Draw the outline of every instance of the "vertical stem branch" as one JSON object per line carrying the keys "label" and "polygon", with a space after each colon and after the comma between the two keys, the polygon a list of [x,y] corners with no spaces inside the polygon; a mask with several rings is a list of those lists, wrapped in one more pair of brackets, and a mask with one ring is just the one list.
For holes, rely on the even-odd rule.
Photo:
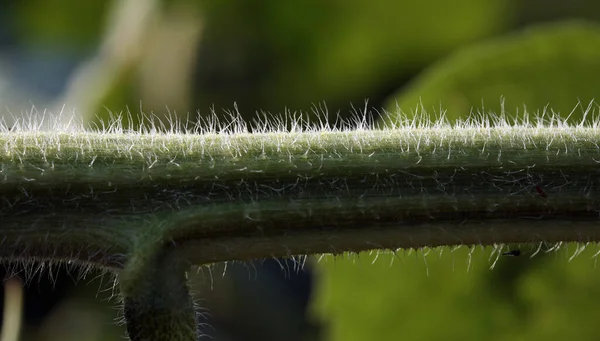
{"label": "vertical stem branch", "polygon": [[119,276],[124,306],[124,313],[127,325],[128,334],[132,341],[189,341],[196,340],[198,335],[196,314],[193,301],[188,291],[186,271],[189,267],[189,264],[177,258],[173,247],[166,247],[155,252],[150,248],[141,250],[132,257],[131,261]]}

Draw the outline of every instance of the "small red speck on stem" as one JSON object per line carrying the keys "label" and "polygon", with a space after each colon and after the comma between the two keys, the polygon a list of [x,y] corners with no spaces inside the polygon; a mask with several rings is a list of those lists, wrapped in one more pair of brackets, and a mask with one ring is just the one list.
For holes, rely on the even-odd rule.
{"label": "small red speck on stem", "polygon": [[535,185],[537,186],[535,187],[540,196],[544,197],[542,198],[547,198],[548,196],[539,185]]}

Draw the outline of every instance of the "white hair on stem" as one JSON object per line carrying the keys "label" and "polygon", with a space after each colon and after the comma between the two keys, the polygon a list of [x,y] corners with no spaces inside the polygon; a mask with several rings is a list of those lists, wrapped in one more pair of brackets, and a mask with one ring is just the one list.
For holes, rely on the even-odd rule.
{"label": "white hair on stem", "polygon": [[[308,254],[341,254],[355,261],[359,251],[376,249],[374,258],[391,251],[390,262],[401,259],[396,250],[415,250],[429,270],[434,247],[469,247],[468,270],[478,245],[497,245],[488,260],[493,268],[507,245],[533,243],[536,254],[564,249],[567,242],[579,243],[566,259],[582,256],[599,237],[595,172],[597,168],[600,132],[596,106],[590,105],[584,109],[582,122],[573,123],[546,108],[539,114],[515,116],[477,112],[452,122],[444,112],[432,115],[421,109],[413,117],[383,111],[376,121],[366,105],[345,119],[330,116],[324,106],[315,106],[312,115],[289,111],[279,116],[263,112],[247,123],[237,109],[184,119],[176,115],[110,113],[110,120],[92,124],[82,122],[74,112],[56,114],[72,116],[64,120],[46,111],[32,110],[22,117],[3,117],[0,125],[1,219],[0,261],[23,266],[28,278],[66,263],[85,270],[92,266],[118,272],[134,260],[144,261],[143,252],[169,246],[189,264],[211,264],[215,262],[290,257],[294,265],[282,264],[283,271],[296,271],[304,266]],[[574,215],[582,221],[565,221],[564,217]]]}

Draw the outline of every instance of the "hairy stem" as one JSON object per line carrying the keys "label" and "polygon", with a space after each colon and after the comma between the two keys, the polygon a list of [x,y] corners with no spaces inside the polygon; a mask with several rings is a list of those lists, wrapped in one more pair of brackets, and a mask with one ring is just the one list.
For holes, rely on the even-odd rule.
{"label": "hairy stem", "polygon": [[[0,260],[63,260],[89,264],[120,272],[128,321],[145,321],[157,311],[172,311],[163,321],[173,321],[173,306],[188,307],[187,292],[183,278],[185,269],[169,267],[174,260],[184,268],[191,264],[303,254],[448,245],[556,241],[600,241],[598,174],[600,129],[595,126],[558,126],[435,126],[369,130],[244,133],[150,134],[95,132],[0,132]],[[156,334],[138,329],[140,322],[129,324],[140,340],[160,339]],[[187,319],[182,325],[173,325],[173,335],[191,335]],[[163,283],[166,269],[175,271],[170,282]],[[170,292],[176,293],[172,301],[159,300]]]}
{"label": "hairy stem", "polygon": [[[150,234],[164,244],[181,244],[189,260],[196,263],[320,252],[437,245],[553,240],[596,240],[595,230],[584,223],[597,221],[599,213],[597,142],[600,134],[595,128],[512,128],[462,129],[443,128],[304,133],[224,134],[192,134],[8,133],[0,134],[0,145],[4,146],[0,156],[2,236],[1,259],[30,258],[75,260],[118,269],[124,266],[137,238]],[[565,222],[571,222],[573,229],[561,229]],[[518,223],[531,229],[513,229]]]}
{"label": "hairy stem", "polygon": [[196,340],[199,335],[197,328],[198,323],[192,299],[188,291],[186,273],[188,265],[177,258],[171,248],[157,249],[151,246],[149,249],[135,253],[125,270],[120,273],[119,278],[124,306],[124,314],[130,339],[134,341],[164,340],[177,341]]}

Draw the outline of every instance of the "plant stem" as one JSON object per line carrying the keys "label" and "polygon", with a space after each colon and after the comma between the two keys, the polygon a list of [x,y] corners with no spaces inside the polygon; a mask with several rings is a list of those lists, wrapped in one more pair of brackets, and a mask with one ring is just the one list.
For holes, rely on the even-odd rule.
{"label": "plant stem", "polygon": [[[0,134],[0,145],[5,146],[0,157],[1,171],[2,258],[56,258],[80,261],[110,268],[122,268],[137,238],[152,232],[161,243],[183,243],[190,260],[196,263],[320,252],[420,246],[558,240],[597,240],[593,229],[582,223],[597,221],[600,201],[597,155],[600,132],[594,128],[486,128],[457,129],[443,128],[304,133],[226,134],[192,134],[6,133]],[[583,226],[558,232],[549,223],[567,221]],[[532,228],[515,229],[499,226],[519,223]],[[159,227],[151,230],[147,227],[150,221],[160,222]],[[245,244],[255,239],[265,241],[254,246]]]}
{"label": "plant stem", "polygon": [[[163,283],[165,275],[156,269],[172,270],[167,277],[181,278],[188,265],[304,254],[451,245],[486,245],[517,242],[600,241],[599,147],[600,131],[596,126],[435,126],[372,130],[242,133],[188,133],[58,132],[0,132],[0,231],[1,235],[0,260],[66,260],[101,267],[120,273],[126,308],[149,304],[129,311],[131,321],[154,311],[147,296],[167,295],[164,290],[187,293],[183,279],[170,286]],[[189,304],[184,298],[168,303],[168,309]],[[190,326],[174,326],[180,336]],[[169,268],[172,259],[186,266]]]}
{"label": "plant stem", "polygon": [[125,270],[120,273],[119,278],[124,306],[124,314],[127,325],[127,330],[131,341],[163,340],[176,341],[196,340],[199,335],[197,328],[198,324],[193,301],[188,291],[186,272],[188,267],[186,263],[181,261],[172,250],[172,247],[156,250],[149,244],[150,249],[143,252],[136,252]]}

